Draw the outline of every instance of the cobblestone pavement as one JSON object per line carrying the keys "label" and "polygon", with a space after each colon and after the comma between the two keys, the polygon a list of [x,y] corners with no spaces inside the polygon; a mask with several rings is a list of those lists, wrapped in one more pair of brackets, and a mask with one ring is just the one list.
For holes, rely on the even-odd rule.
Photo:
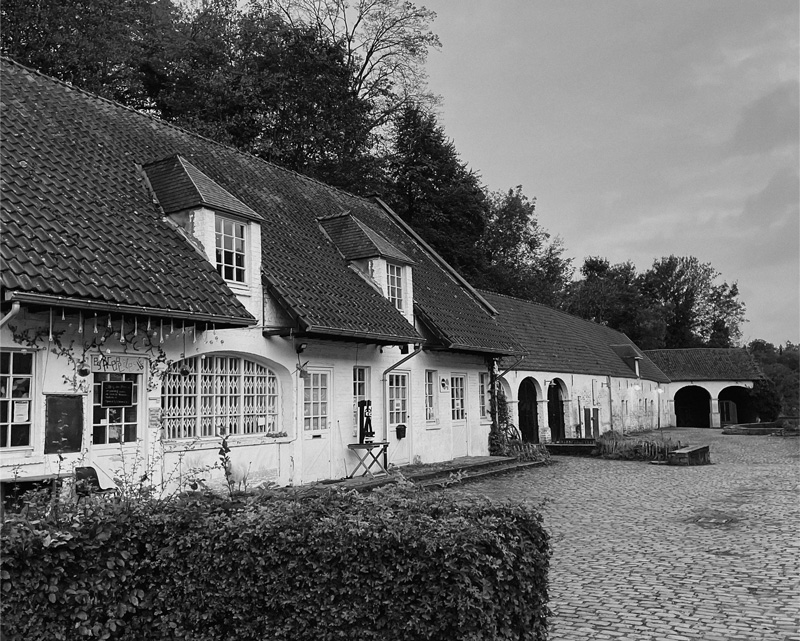
{"label": "cobblestone pavement", "polygon": [[484,495],[496,500],[511,499],[539,504],[552,539],[553,553],[550,574],[550,641],[596,640],[800,641],[800,493],[800,439],[763,436],[728,436],[717,430],[682,428],[665,430],[666,437],[693,445],[710,444],[712,465],[692,467],[657,466],[646,463],[563,457],[553,458],[555,464],[452,489],[459,493]]}

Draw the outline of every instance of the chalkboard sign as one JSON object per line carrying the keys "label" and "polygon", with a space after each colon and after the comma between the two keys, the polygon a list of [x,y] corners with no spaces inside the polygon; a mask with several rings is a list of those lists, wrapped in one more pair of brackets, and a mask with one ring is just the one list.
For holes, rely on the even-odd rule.
{"label": "chalkboard sign", "polygon": [[46,454],[77,452],[81,451],[84,417],[83,413],[84,397],[79,395],[46,395],[46,418],[44,450]]}
{"label": "chalkboard sign", "polygon": [[101,407],[129,407],[133,405],[133,381],[103,381],[101,391]]}

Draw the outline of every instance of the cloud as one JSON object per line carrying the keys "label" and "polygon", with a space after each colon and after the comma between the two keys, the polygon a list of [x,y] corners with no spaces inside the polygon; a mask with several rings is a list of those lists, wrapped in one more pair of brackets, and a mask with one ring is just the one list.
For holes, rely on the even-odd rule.
{"label": "cloud", "polygon": [[800,83],[793,81],[782,84],[771,92],[760,97],[745,108],[732,138],[727,145],[729,153],[733,155],[747,155],[768,153],[776,149],[791,145],[796,146],[800,132],[798,125],[798,111],[800,107]]}

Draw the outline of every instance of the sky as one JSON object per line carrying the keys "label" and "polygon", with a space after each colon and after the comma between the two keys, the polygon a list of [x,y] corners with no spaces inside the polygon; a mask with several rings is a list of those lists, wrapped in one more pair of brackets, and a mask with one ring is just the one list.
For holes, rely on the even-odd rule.
{"label": "sky", "polygon": [[540,224],[553,235],[560,235],[577,271],[587,256],[603,256],[613,263],[631,260],[642,272],[656,259],[667,255],[694,256],[721,272],[720,281],[737,282],[748,321],[743,327],[743,342],[759,338],[775,343],[800,342],[800,147],[799,120],[800,2],[789,0],[421,0],[417,3],[438,13],[432,29],[441,38],[441,49],[429,52],[427,66],[429,89],[442,97],[438,118],[462,158],[491,190],[505,190],[521,184],[526,195],[535,198]]}

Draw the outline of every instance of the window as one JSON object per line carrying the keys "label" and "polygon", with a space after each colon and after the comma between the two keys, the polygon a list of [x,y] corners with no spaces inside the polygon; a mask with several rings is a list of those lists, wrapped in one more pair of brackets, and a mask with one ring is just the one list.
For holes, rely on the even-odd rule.
{"label": "window", "polygon": [[306,382],[304,389],[304,430],[309,431],[317,431],[329,429],[328,401],[329,393],[328,373],[320,372],[312,372]]}
{"label": "window", "polygon": [[388,391],[389,401],[389,423],[392,425],[402,424],[407,422],[407,414],[408,410],[407,399],[407,374],[390,374],[388,383],[389,387]]}
{"label": "window", "polygon": [[490,395],[491,388],[490,387],[490,377],[488,373],[481,373],[479,381],[479,402],[480,416],[482,419],[486,419],[490,417],[491,398]]}
{"label": "window", "polygon": [[31,410],[33,353],[1,351],[0,359],[0,447],[26,447],[31,445]]}
{"label": "window", "polygon": [[353,399],[354,427],[359,427],[359,402],[367,400],[368,396],[368,368],[364,367],[353,367]]}
{"label": "window", "polygon": [[[138,395],[140,375],[136,374],[123,373],[95,372],[93,382],[93,445],[100,445],[133,442],[137,441],[138,405]],[[104,383],[130,383],[132,405],[120,406],[103,406],[103,391]]]}
{"label": "window", "polygon": [[225,280],[244,284],[246,275],[245,262],[246,224],[216,215],[215,222],[215,227],[216,262],[217,270]]}
{"label": "window", "polygon": [[426,370],[425,375],[425,403],[426,421],[436,421],[437,417],[437,401],[438,397],[436,385],[437,372],[432,370]]}
{"label": "window", "polygon": [[462,375],[451,376],[451,416],[454,421],[466,420],[465,395],[465,377]]}
{"label": "window", "polygon": [[402,267],[397,265],[387,264],[387,298],[398,310],[403,311]]}
{"label": "window", "polygon": [[278,434],[279,387],[277,377],[270,369],[252,360],[226,356],[208,356],[185,359],[173,365],[165,374],[162,386],[162,405],[167,438],[172,439],[220,436],[224,434]]}

